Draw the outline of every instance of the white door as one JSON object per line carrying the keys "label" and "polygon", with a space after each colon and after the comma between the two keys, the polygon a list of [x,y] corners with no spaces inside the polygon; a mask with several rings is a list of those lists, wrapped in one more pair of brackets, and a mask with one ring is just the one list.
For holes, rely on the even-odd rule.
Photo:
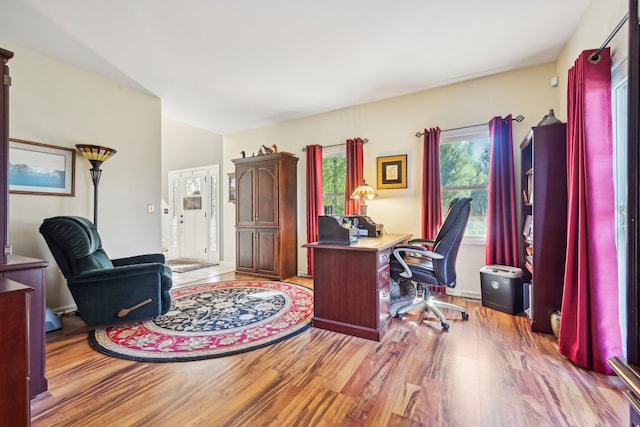
{"label": "white door", "polygon": [[207,242],[208,238],[207,229],[207,208],[209,204],[207,187],[207,173],[206,169],[180,173],[180,183],[181,195],[179,221],[180,258],[184,258],[207,261]]}
{"label": "white door", "polygon": [[219,263],[220,251],[218,242],[219,226],[219,164],[206,167],[181,170],[169,172],[169,210],[170,228],[168,232],[169,236],[169,258],[184,258]]}

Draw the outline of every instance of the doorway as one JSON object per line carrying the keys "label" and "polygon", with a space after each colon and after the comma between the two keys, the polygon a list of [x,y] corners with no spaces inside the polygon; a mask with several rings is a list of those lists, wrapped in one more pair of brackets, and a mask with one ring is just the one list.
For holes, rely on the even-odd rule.
{"label": "doorway", "polygon": [[218,264],[220,260],[219,227],[220,207],[219,164],[201,167],[171,171],[168,173],[169,205],[168,209],[169,223],[169,235],[168,255],[169,259],[177,259],[181,258],[201,261]]}

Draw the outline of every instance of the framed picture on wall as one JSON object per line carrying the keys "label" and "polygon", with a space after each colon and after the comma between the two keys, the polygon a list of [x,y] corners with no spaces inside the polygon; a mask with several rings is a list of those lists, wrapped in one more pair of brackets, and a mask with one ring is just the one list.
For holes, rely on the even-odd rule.
{"label": "framed picture on wall", "polygon": [[75,148],[62,147],[36,142],[9,138],[9,193],[63,196],[75,196],[75,158],[76,152]]}
{"label": "framed picture on wall", "polygon": [[407,155],[395,155],[397,156],[377,157],[377,189],[386,189],[407,188]]}
{"label": "framed picture on wall", "polygon": [[228,189],[229,193],[229,200],[227,201],[234,203],[236,202],[236,180],[235,173],[228,173],[229,179]]}

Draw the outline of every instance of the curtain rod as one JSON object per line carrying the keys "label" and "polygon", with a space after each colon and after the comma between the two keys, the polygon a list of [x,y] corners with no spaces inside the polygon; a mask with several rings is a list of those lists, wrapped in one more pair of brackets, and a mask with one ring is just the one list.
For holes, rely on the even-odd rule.
{"label": "curtain rod", "polygon": [[600,53],[604,50],[611,41],[622,27],[627,21],[629,17],[628,12],[621,20],[604,42],[599,49],[590,56],[589,61],[598,61]]}
{"label": "curtain rod", "polygon": [[[490,123],[481,123],[479,124],[471,125],[441,130],[441,132],[445,132],[463,129],[479,126],[487,125]],[[520,115],[519,115],[512,119],[518,122],[522,122],[525,118],[524,116]],[[424,135],[424,132],[418,132],[414,135],[418,138]]]}
{"label": "curtain rod", "polygon": [[[324,145],[322,146],[323,148],[340,146],[340,145],[344,145],[347,143],[338,143],[340,144]],[[369,142],[369,140],[365,138],[365,139],[362,140],[363,144],[365,144]],[[302,152],[306,152],[306,147],[303,147],[302,150]]]}

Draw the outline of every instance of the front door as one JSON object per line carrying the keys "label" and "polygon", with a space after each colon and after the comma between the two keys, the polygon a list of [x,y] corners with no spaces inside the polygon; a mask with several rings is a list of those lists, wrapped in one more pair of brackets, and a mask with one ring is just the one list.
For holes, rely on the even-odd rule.
{"label": "front door", "polygon": [[218,238],[219,230],[219,164],[206,167],[181,170],[169,172],[169,208],[168,212],[170,221],[168,232],[169,236],[169,258],[185,258],[218,263],[220,255]]}
{"label": "front door", "polygon": [[205,169],[188,172],[184,172],[180,174],[181,199],[180,206],[181,209],[179,217],[180,247],[181,258],[184,258],[207,261],[207,208],[208,204],[207,179],[207,173]]}

